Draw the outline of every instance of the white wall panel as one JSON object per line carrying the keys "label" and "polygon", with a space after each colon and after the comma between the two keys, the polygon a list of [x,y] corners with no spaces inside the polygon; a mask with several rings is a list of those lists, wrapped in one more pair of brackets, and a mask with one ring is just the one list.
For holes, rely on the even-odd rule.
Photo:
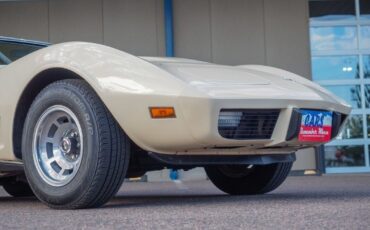
{"label": "white wall panel", "polygon": [[23,1],[21,2],[0,2],[0,36],[4,36],[19,37],[23,38],[39,40],[48,41],[48,1]]}
{"label": "white wall panel", "polygon": [[50,0],[49,18],[50,24],[49,26],[50,30],[50,41],[54,43],[69,41],[85,41],[103,43],[102,12],[102,0]]}
{"label": "white wall panel", "polygon": [[309,38],[308,19],[308,0],[265,0],[265,20],[266,42],[266,64],[286,69],[309,78],[311,78]]}
{"label": "white wall panel", "polygon": [[206,61],[212,61],[211,31],[210,4],[209,0],[174,0],[174,29],[175,51],[175,55],[179,57],[191,58]]}
{"label": "white wall panel", "polygon": [[163,15],[158,16],[158,14],[163,14],[162,9],[163,5],[162,1],[150,0],[104,0],[104,40],[105,44],[109,45],[122,50],[138,55],[163,55],[164,43],[158,41],[164,39],[163,33]]}
{"label": "white wall panel", "polygon": [[238,65],[236,64],[265,64],[265,59],[263,10],[263,1],[259,0],[234,0],[230,1],[224,0],[211,0],[211,10],[212,46],[213,61],[217,63]]}

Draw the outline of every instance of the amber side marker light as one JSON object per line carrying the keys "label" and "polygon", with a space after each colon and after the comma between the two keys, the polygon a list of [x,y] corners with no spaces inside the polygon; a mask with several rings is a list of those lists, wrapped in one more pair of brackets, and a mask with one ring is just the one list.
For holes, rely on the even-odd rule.
{"label": "amber side marker light", "polygon": [[153,119],[168,118],[176,118],[176,116],[175,111],[173,107],[151,107],[149,108],[151,116]]}

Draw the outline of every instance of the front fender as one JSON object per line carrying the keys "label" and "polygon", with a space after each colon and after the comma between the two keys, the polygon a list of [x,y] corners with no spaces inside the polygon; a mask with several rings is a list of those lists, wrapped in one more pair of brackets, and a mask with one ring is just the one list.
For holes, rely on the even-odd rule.
{"label": "front fender", "polygon": [[170,106],[179,107],[176,99],[185,86],[182,81],[174,77],[169,73],[142,59],[124,52],[103,45],[81,42],[70,42],[55,45],[39,50],[16,61],[0,70],[0,98],[7,98],[7,100],[0,100],[0,113],[1,117],[0,124],[0,159],[14,160],[12,134],[15,114],[18,102],[27,86],[39,73],[53,68],[64,69],[71,71],[83,78],[95,91],[121,126],[132,140],[142,147],[148,146],[141,136],[146,135],[152,136],[153,141],[161,137],[144,126],[150,119],[148,106]]}

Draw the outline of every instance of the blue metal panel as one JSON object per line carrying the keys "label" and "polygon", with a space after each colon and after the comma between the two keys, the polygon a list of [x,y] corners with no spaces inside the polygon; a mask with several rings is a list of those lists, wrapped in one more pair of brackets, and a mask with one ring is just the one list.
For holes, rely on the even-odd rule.
{"label": "blue metal panel", "polygon": [[[169,57],[174,57],[174,44],[173,23],[173,4],[172,0],[164,0],[164,14],[165,34],[165,38],[166,56]],[[179,178],[178,171],[176,170],[171,169],[170,172],[169,176],[171,180],[178,180]]]}
{"label": "blue metal panel", "polygon": [[174,43],[173,24],[173,1],[171,0],[164,0],[164,13],[165,33],[165,38],[166,52],[166,56],[169,57],[173,57],[174,55]]}

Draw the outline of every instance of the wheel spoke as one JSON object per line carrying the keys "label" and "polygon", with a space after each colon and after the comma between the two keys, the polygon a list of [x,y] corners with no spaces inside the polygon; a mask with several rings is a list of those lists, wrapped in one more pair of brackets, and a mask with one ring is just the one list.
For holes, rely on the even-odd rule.
{"label": "wheel spoke", "polygon": [[57,160],[55,159],[57,158],[53,157],[49,159],[44,162],[48,165],[50,165]]}
{"label": "wheel spoke", "polygon": [[59,155],[59,156],[54,157],[55,161],[60,167],[60,168],[65,169],[72,169],[74,168],[74,164],[67,161],[63,156]]}
{"label": "wheel spoke", "polygon": [[58,175],[59,177],[63,177],[64,176],[64,172],[67,171],[63,168],[59,171]]}
{"label": "wheel spoke", "polygon": [[49,137],[45,139],[46,143],[51,143],[53,146],[53,148],[57,147],[59,144],[56,138],[49,138]]}

